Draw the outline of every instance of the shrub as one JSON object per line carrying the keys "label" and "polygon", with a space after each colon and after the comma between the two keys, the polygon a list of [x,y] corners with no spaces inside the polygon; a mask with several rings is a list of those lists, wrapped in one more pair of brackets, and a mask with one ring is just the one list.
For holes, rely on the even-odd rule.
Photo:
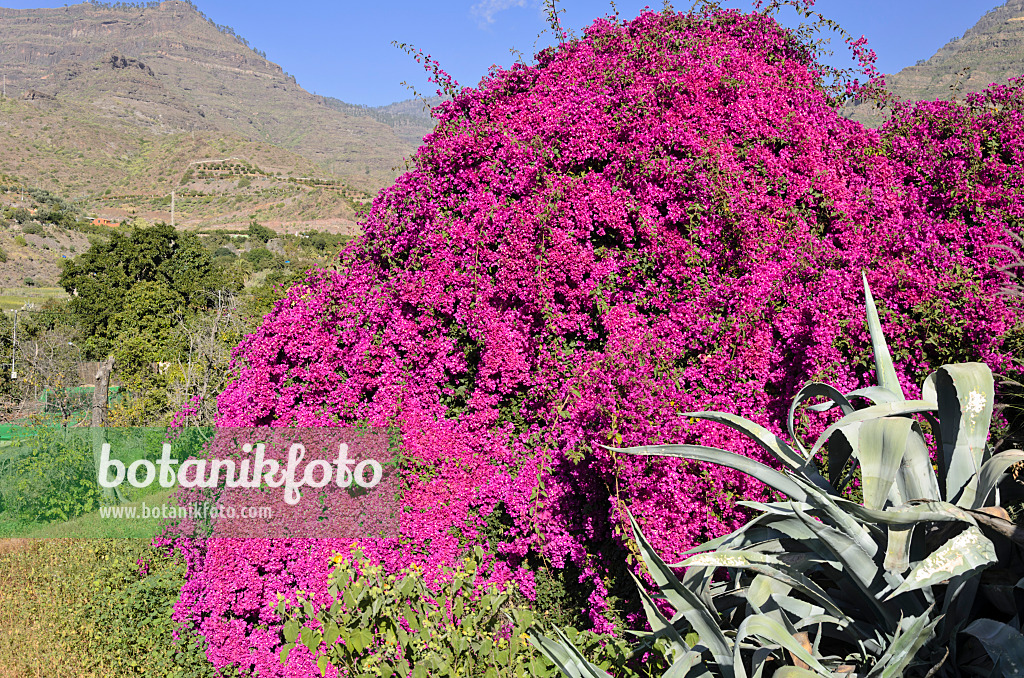
{"label": "shrub", "polygon": [[[791,446],[753,422],[721,412],[693,412],[688,416],[718,422],[742,432],[772,455],[780,471],[726,450],[696,445],[662,445],[616,450],[621,453],[689,459],[723,465],[753,475],[789,500],[751,505],[762,514],[737,531],[691,550],[697,553],[672,566],[665,564],[633,520],[634,538],[666,611],[640,586],[639,591],[652,633],[642,634],[644,650],[661,641],[673,663],[673,675],[759,675],[768,667],[795,666],[804,670],[790,675],[831,677],[839,674],[907,676],[1015,675],[1024,655],[1024,644],[1014,585],[1024,578],[1024,536],[998,504],[998,489],[1010,469],[1024,462],[1022,450],[995,452],[986,445],[993,409],[994,379],[984,363],[946,364],[926,379],[920,400],[906,400],[865,281],[868,324],[874,348],[878,386],[845,394],[822,383],[809,383],[797,395],[790,409]],[[793,413],[800,404],[818,396],[828,401],[811,409],[841,408],[844,416],[826,429],[811,447],[803,445],[793,428]],[[581,656],[563,634],[559,643],[534,632],[533,641],[572,678],[610,676],[592,666],[582,673],[568,664]],[[847,500],[859,470],[861,503]],[[816,454],[825,450],[826,479],[819,471]],[[872,405],[856,411],[853,398],[866,398]],[[689,568],[681,583],[671,568]],[[719,569],[728,570],[726,579],[715,578]]]}
{"label": "shrub", "polygon": [[15,244],[18,246],[23,247],[27,245],[26,239],[21,235],[17,235],[14,239]]}
{"label": "shrub", "polygon": [[5,250],[1,248],[0,249],[0,263],[6,263],[8,260],[8,256]]}
{"label": "shrub", "polygon": [[35,521],[68,520],[98,508],[100,499],[91,449],[78,437],[65,437],[59,429],[46,426],[36,426],[15,457],[0,480],[0,491],[5,509],[26,520]]}
{"label": "shrub", "polygon": [[259,247],[246,251],[241,257],[251,263],[255,271],[260,271],[269,266],[274,259],[274,255],[270,251],[263,247]]}
{"label": "shrub", "polygon": [[[536,63],[498,70],[434,109],[438,124],[403,176],[376,197],[360,237],[343,250],[335,270],[314,271],[292,288],[236,353],[237,375],[219,399],[219,425],[394,425],[402,431],[410,481],[400,539],[365,543],[366,555],[393,573],[417,561],[429,569],[452,564],[474,543],[485,544],[494,583],[515,581],[527,597],[536,594],[534,574],[521,564],[534,556],[557,570],[573,564],[593,590],[586,608],[597,631],[608,631],[632,609],[615,609],[629,527],[621,507],[627,505],[659,526],[649,538],[669,560],[744,523],[749,513],[735,499],[770,500],[770,489],[737,470],[674,460],[658,465],[603,449],[681,440],[746,450],[755,460],[772,462],[766,450],[741,444],[739,432],[692,424],[684,413],[704,404],[782,432],[790,399],[805,379],[828,380],[848,392],[866,384],[872,368],[860,319],[858,271],[866,269],[886,304],[880,311],[902,386],[912,394],[923,377],[943,363],[982,359],[999,372],[1011,366],[1002,338],[1021,322],[1021,306],[1001,293],[1019,249],[1010,237],[1024,200],[1024,95],[1019,87],[976,98],[939,116],[927,107],[909,109],[881,133],[839,117],[810,46],[762,12],[749,15],[706,7],[690,14],[646,13],[628,22],[599,19],[579,38],[537,54]],[[268,543],[258,549],[215,542],[201,546],[178,608],[182,618],[202,620],[215,664],[231,657],[267,675],[280,675],[278,621],[253,618],[237,590],[267,601],[294,588],[325,596],[323,572],[305,561],[285,580],[245,579],[243,573],[297,568],[293,557],[322,545]],[[510,515],[510,528],[489,539],[483,525],[500,504]],[[250,641],[260,623],[268,626],[257,646]]]}
{"label": "shrub", "polygon": [[40,224],[34,223],[27,223],[22,226],[22,232],[27,235],[37,235],[43,237],[47,237],[48,233],[44,227]]}
{"label": "shrub", "polygon": [[[483,554],[479,551],[446,572],[432,585],[423,570],[414,565],[395,574],[386,574],[354,548],[351,556],[335,554],[328,587],[333,601],[318,610],[301,592],[293,603],[281,594],[277,610],[284,620],[281,659],[285,663],[292,652],[301,653],[311,665],[315,662],[322,674],[330,664],[345,675],[362,677],[422,675],[481,677],[558,675],[554,665],[532,649],[526,635],[529,630],[540,626],[533,613],[521,605],[514,592],[483,584],[477,577]],[[569,632],[603,668],[616,668],[620,676],[634,675],[626,665],[625,643],[621,640],[573,630]]]}
{"label": "shrub", "polygon": [[0,632],[0,660],[12,674],[66,676],[134,676],[150,675],[204,678],[218,675],[206,659],[201,637],[171,621],[173,605],[186,573],[181,555],[151,548],[141,539],[45,539],[9,553],[0,553],[0,565],[5,575],[5,587],[0,593],[0,606],[5,622]]}

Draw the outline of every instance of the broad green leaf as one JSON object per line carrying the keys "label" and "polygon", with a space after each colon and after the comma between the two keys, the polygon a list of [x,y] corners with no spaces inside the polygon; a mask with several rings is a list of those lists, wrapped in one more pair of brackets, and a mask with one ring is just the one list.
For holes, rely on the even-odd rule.
{"label": "broad green leaf", "polygon": [[737,630],[735,645],[735,661],[737,665],[741,665],[740,654],[740,649],[742,641],[751,636],[756,636],[764,639],[775,645],[781,646],[803,661],[822,676],[828,676],[832,674],[794,638],[785,626],[765,615],[751,615],[744,619]]}
{"label": "broad green leaf", "polygon": [[917,564],[907,576],[904,582],[885,598],[889,600],[903,593],[939,583],[960,575],[986,568],[997,560],[994,547],[990,540],[975,526],[971,526],[948,541]]}
{"label": "broad green leaf", "polygon": [[1019,678],[1024,677],[1024,636],[1017,630],[1006,624],[985,618],[976,620],[966,627],[963,632],[973,636],[979,640],[995,664],[993,675],[1000,675],[1009,678]]}
{"label": "broad green leaf", "polygon": [[[807,453],[795,432],[794,417],[796,410],[800,404],[813,397],[826,397],[830,399],[830,403],[823,403],[830,408],[834,405],[840,405],[845,416],[855,411],[852,405],[841,392],[830,385],[818,382],[811,382],[802,387],[792,401],[788,414],[787,427],[790,436],[797,445],[801,452]],[[815,408],[818,412],[824,410]]]}
{"label": "broad green leaf", "polygon": [[716,448],[694,445],[660,445],[656,446],[641,446],[624,449],[608,448],[617,451],[636,455],[673,457],[718,464],[744,472],[796,501],[806,501],[806,491],[794,478],[747,457]]}
{"label": "broad green leaf", "polygon": [[980,471],[986,460],[986,447],[994,398],[994,381],[990,369],[983,363],[963,363],[943,366],[926,379],[922,389],[926,397],[933,394],[938,405],[942,444],[939,467],[945,472],[945,499],[962,507],[974,507]]}
{"label": "broad green leaf", "polygon": [[[897,473],[902,463],[908,437],[914,423],[912,419],[899,417],[883,417],[863,422],[859,427],[859,441],[857,453],[862,472],[864,504],[869,508],[878,509],[884,508],[896,481]],[[900,505],[904,501],[898,500],[895,505]]]}
{"label": "broad green leaf", "polygon": [[1018,463],[1024,461],[1024,451],[1018,450],[1008,450],[995,455],[983,465],[979,477],[977,491],[972,508],[982,508],[992,492],[1002,481],[1005,477],[1006,472]]}
{"label": "broad green leaf", "polygon": [[689,558],[680,565],[684,567],[718,567],[744,569],[775,579],[789,587],[798,590],[834,616],[845,620],[846,616],[833,602],[822,588],[793,567],[773,555],[759,552],[734,550],[698,554]]}
{"label": "broad green leaf", "polygon": [[882,619],[891,627],[895,627],[896,620],[891,611],[875,598],[875,591],[880,588],[880,569],[873,559],[873,553],[866,552],[862,546],[849,536],[820,522],[814,520],[798,509],[796,513],[804,523],[843,565],[843,570],[847,572],[865,599],[871,604]]}
{"label": "broad green leaf", "polygon": [[862,271],[866,308],[866,323],[871,339],[875,361],[878,386],[889,391],[901,399],[905,399],[881,326],[874,300],[867,281],[866,272]]}
{"label": "broad green leaf", "polygon": [[873,386],[855,390],[845,394],[846,398],[861,397],[868,399],[874,404],[881,404],[903,400],[902,396],[898,395],[887,389],[877,386]]}
{"label": "broad green leaf", "polygon": [[908,436],[906,447],[897,480],[897,484],[905,501],[924,500],[938,501],[942,499],[938,483],[923,432],[919,424],[915,421]]}
{"label": "broad green leaf", "polygon": [[908,401],[900,401],[871,406],[847,415],[827,428],[818,438],[810,453],[810,457],[817,454],[836,430],[857,422],[865,422],[869,420],[884,417],[891,417],[930,412],[936,409],[936,403],[923,400],[910,400]]}
{"label": "broad green leaf", "polygon": [[902,620],[899,628],[890,646],[868,674],[868,678],[902,678],[905,669],[913,660],[919,649],[930,640],[941,617],[937,617],[929,623],[929,619],[932,608],[930,607],[918,617]]}
{"label": "broad green leaf", "polygon": [[913,535],[914,524],[909,525],[893,525],[888,528],[888,538],[886,554],[883,566],[886,570],[897,573],[902,573],[909,569],[910,563],[910,547]]}
{"label": "broad green leaf", "polygon": [[562,673],[569,678],[611,678],[611,675],[587,661],[560,629],[556,627],[555,632],[559,637],[559,641],[553,641],[542,635],[532,628],[526,631],[533,646],[551,660]]}
{"label": "broad green leaf", "polygon": [[768,452],[787,468],[795,473],[804,475],[811,481],[825,489],[825,485],[816,470],[806,459],[795,451],[784,441],[769,430],[752,421],[739,416],[718,412],[705,411],[688,413],[684,416],[721,423],[742,433]]}
{"label": "broad green leaf", "polygon": [[712,678],[711,674],[706,667],[700,664],[701,660],[700,652],[691,651],[674,662],[664,674],[662,674],[662,678]]}
{"label": "broad green leaf", "polygon": [[632,515],[627,511],[633,530],[634,537],[639,547],[641,556],[649,572],[665,598],[674,609],[685,617],[694,631],[698,633],[704,646],[708,647],[726,678],[733,678],[734,674],[730,644],[719,627],[717,613],[707,607],[697,594],[682,586],[675,575],[646,539]]}

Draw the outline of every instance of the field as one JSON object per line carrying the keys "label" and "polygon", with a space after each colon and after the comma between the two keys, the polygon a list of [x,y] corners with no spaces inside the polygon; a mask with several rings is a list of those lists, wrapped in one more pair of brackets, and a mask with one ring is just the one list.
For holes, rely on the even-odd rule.
{"label": "field", "polygon": [[31,309],[41,307],[48,299],[65,299],[69,296],[62,288],[56,287],[5,287],[0,289],[0,310],[7,311],[25,308]]}

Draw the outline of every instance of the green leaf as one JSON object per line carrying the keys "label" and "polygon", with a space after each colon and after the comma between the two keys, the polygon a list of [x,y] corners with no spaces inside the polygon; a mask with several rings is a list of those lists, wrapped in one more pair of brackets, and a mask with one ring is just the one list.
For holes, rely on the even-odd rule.
{"label": "green leaf", "polygon": [[876,583],[880,575],[880,569],[873,559],[873,553],[866,552],[862,545],[848,535],[812,519],[797,507],[794,507],[797,515],[804,523],[831,552],[843,566],[843,570],[848,573],[863,595],[883,620],[893,628],[897,622],[891,611],[875,598],[875,590],[879,587]]}
{"label": "green leaf", "polygon": [[868,678],[902,678],[906,668],[913,660],[918,650],[930,640],[933,634],[935,626],[940,622],[941,616],[936,618],[929,623],[929,617],[932,609],[930,606],[924,613],[917,617],[902,620],[898,630],[891,645],[879,659],[868,674]]}
{"label": "green leaf", "polygon": [[945,475],[945,499],[962,507],[975,507],[980,470],[986,461],[986,447],[994,398],[994,381],[990,369],[983,363],[964,363],[943,366],[927,378],[922,388],[924,398],[933,394],[938,405],[942,445],[939,456],[939,467]]}
{"label": "green leaf", "polygon": [[[862,472],[864,503],[868,508],[879,509],[884,508],[896,480],[897,472],[902,462],[908,436],[914,423],[912,419],[899,417],[884,417],[865,421],[859,427],[859,443],[857,452]],[[900,499],[892,503],[898,506],[904,502]]]}
{"label": "green leaf", "polygon": [[995,550],[991,541],[975,526],[970,526],[964,531],[949,540],[917,564],[907,576],[904,582],[885,598],[889,600],[905,592],[912,591],[944,581],[956,576],[978,571],[987,567],[997,561]]}
{"label": "green leaf", "polygon": [[708,647],[726,678],[732,678],[734,674],[730,644],[719,627],[717,613],[707,607],[697,594],[684,587],[646,539],[632,515],[627,511],[642,558],[649,572],[665,598],[690,624],[699,635],[703,644]]}
{"label": "green leaf", "polygon": [[682,567],[719,567],[745,569],[771,578],[801,592],[837,618],[844,620],[840,625],[850,623],[843,611],[836,606],[823,589],[796,569],[773,555],[754,551],[728,550],[721,550],[716,552],[697,554],[680,563]]}
{"label": "green leaf", "polygon": [[862,272],[866,306],[866,323],[871,338],[876,368],[876,376],[879,387],[889,391],[901,399],[905,399],[881,326],[876,307],[866,276],[866,272]]}
{"label": "green leaf", "polygon": [[299,625],[297,621],[293,620],[288,620],[284,625],[283,631],[285,639],[288,643],[294,643],[298,637],[299,631]]}
{"label": "green leaf", "polygon": [[1024,451],[1018,450],[1008,450],[995,455],[982,466],[979,476],[977,491],[972,508],[976,509],[986,505],[989,496],[992,492],[1005,478],[1006,472],[1018,463],[1024,461]]}
{"label": "green leaf", "polygon": [[638,455],[674,457],[713,463],[744,472],[752,476],[796,501],[806,501],[807,493],[795,479],[752,459],[716,448],[693,445],[659,445],[657,446],[641,446],[624,449],[617,449],[615,451]]}
{"label": "green leaf", "polygon": [[846,427],[857,422],[865,422],[869,420],[878,418],[931,412],[936,409],[936,403],[923,400],[912,400],[892,402],[868,407],[845,416],[841,419],[828,427],[818,438],[811,450],[810,456],[817,454],[829,439],[838,429]]}
{"label": "green leaf", "polygon": [[830,672],[796,640],[781,623],[765,615],[752,615],[745,618],[741,623],[737,631],[735,643],[736,663],[740,664],[740,650],[742,641],[751,636],[757,636],[763,638],[773,644],[781,646],[803,661],[822,676],[831,676]]}
{"label": "green leaf", "polygon": [[684,416],[723,424],[745,435],[763,449],[767,451],[781,463],[794,472],[799,472],[807,466],[806,460],[796,452],[784,441],[769,430],[752,421],[736,415],[711,411],[687,412]]}
{"label": "green leaf", "polygon": [[672,624],[660,611],[640,581],[630,572],[638,591],[648,622],[655,637],[665,637],[669,642],[668,653],[670,661],[675,662],[691,653],[691,649]]}
{"label": "green leaf", "polygon": [[588,662],[559,628],[555,627],[555,632],[559,637],[559,641],[553,641],[539,633],[534,629],[528,629],[527,633],[532,645],[547,657],[567,678],[611,678],[611,674]]}
{"label": "green leaf", "polygon": [[1009,678],[1021,678],[1024,674],[1024,636],[1017,630],[1006,624],[985,618],[976,620],[966,627],[963,632],[972,635],[981,642],[986,651],[995,663],[993,675],[1000,675]]}
{"label": "green leaf", "polygon": [[800,404],[813,397],[826,397],[831,401],[818,406],[811,406],[816,411],[824,411],[836,405],[840,406],[845,416],[854,412],[853,406],[843,394],[830,385],[818,382],[811,382],[802,387],[792,401],[788,414],[787,427],[790,436],[802,452],[807,453],[795,432],[794,417],[796,410]]}

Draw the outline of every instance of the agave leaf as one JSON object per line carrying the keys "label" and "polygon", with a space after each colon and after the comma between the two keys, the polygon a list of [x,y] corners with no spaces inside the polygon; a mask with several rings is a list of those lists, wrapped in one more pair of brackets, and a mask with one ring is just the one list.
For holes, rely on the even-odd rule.
{"label": "agave leaf", "polygon": [[850,458],[856,456],[857,447],[859,443],[859,428],[862,423],[853,423],[848,426],[838,430],[828,439],[827,470],[829,480],[836,492],[841,492],[846,484],[842,482],[842,472]]}
{"label": "agave leaf", "polygon": [[856,422],[862,422],[881,417],[889,417],[931,412],[936,409],[936,403],[923,400],[911,400],[907,401],[900,401],[871,406],[847,415],[827,428],[818,438],[810,453],[810,457],[817,454],[835,431]]}
{"label": "agave leaf", "polygon": [[861,397],[868,399],[874,404],[881,404],[898,401],[903,399],[901,396],[894,393],[888,389],[877,386],[873,386],[855,390],[845,394],[846,398]]}
{"label": "agave leaf", "polygon": [[713,676],[704,665],[700,663],[701,659],[699,653],[691,652],[685,655],[674,662],[662,676],[662,678],[710,678]]}
{"label": "agave leaf", "polygon": [[945,475],[945,499],[965,508],[974,506],[981,467],[986,460],[986,445],[994,398],[994,381],[990,369],[983,363],[964,363],[943,366],[927,378],[922,388],[925,397],[933,394],[938,405],[942,445],[940,452],[940,467]]}
{"label": "agave leaf", "polygon": [[530,641],[538,651],[548,657],[564,675],[570,678],[612,678],[610,674],[589,662],[575,647],[572,643],[559,628],[555,627],[554,631],[559,637],[558,641],[551,640],[531,628],[527,630]]}
{"label": "agave leaf", "polygon": [[837,607],[821,587],[794,568],[773,555],[759,552],[734,550],[698,554],[691,557],[682,563],[682,567],[719,567],[743,569],[772,578],[791,588],[799,591],[818,604],[832,615],[843,620],[843,625],[851,623],[841,609]]}
{"label": "agave leaf", "polygon": [[890,572],[901,573],[905,572],[910,566],[910,547],[913,535],[914,525],[898,525],[889,527],[887,548],[883,567]]}
{"label": "agave leaf", "polygon": [[896,620],[891,611],[875,597],[875,590],[881,589],[881,585],[878,581],[882,573],[873,558],[874,553],[869,553],[853,538],[820,522],[814,520],[796,508],[796,514],[804,523],[833,554],[840,563],[861,592],[865,600],[870,603],[881,619],[885,621],[890,628],[895,628]]}
{"label": "agave leaf", "polygon": [[907,501],[916,500],[941,500],[941,495],[937,480],[923,432],[919,424],[915,420],[911,428],[897,480],[902,495]]}
{"label": "agave leaf", "polygon": [[[810,480],[824,489],[827,484],[820,476],[814,466],[808,463],[806,459],[795,451],[784,441],[769,430],[752,421],[736,415],[711,411],[688,413],[684,416],[711,421],[723,424],[742,433],[769,453],[781,463],[795,473],[802,474]],[[793,437],[799,447],[800,442]]]}
{"label": "agave leaf", "polygon": [[908,575],[903,583],[887,596],[885,600],[890,600],[900,594],[936,584],[956,576],[977,572],[997,561],[995,549],[991,541],[975,526],[970,526],[966,530],[955,536],[918,563]]}
{"label": "agave leaf", "polygon": [[874,300],[867,281],[866,273],[862,271],[862,278],[864,287],[866,306],[866,322],[871,339],[875,361],[878,386],[889,391],[901,400],[906,399],[901,386],[882,330]]}
{"label": "agave leaf", "polygon": [[819,672],[819,676],[832,676],[830,672],[798,642],[784,625],[765,615],[752,615],[745,618],[741,623],[737,631],[735,643],[735,662],[737,666],[742,666],[740,655],[740,649],[742,641],[751,636],[757,636],[785,649],[800,659],[810,667]]}
{"label": "agave leaf", "polygon": [[772,674],[774,678],[820,678],[823,676],[830,678],[833,674],[830,672],[824,673],[820,673],[793,666],[781,666]]}
{"label": "agave leaf", "polygon": [[[859,443],[857,452],[862,470],[864,505],[873,509],[883,509],[897,478],[913,423],[912,419],[900,417],[884,417],[866,421],[859,426]],[[903,501],[893,502],[900,506]]]}
{"label": "agave leaf", "polygon": [[869,509],[849,500],[839,499],[835,502],[840,508],[859,520],[868,523],[873,523],[889,525],[911,525],[923,522],[945,522],[960,521],[975,525],[977,522],[973,516],[966,511],[946,502],[938,501],[924,501],[893,508],[884,511]]}
{"label": "agave leaf", "polygon": [[978,483],[977,491],[972,508],[980,508],[984,505],[992,491],[1002,482],[1007,471],[1020,462],[1024,461],[1024,451],[1018,450],[1008,450],[995,455],[982,466]]}
{"label": "agave leaf", "polygon": [[[737,530],[694,547],[681,554],[685,556],[697,553],[716,550],[723,547],[734,548],[744,548],[773,539],[789,536],[770,527],[770,521],[774,516],[769,515],[756,517]],[[670,567],[679,567],[675,563]],[[808,534],[808,538],[813,538],[813,535]]]}
{"label": "agave leaf", "polygon": [[[854,410],[853,406],[842,393],[830,385],[818,382],[811,382],[802,387],[793,400],[788,413],[787,426],[790,436],[802,453],[807,453],[795,431],[794,422],[794,417],[797,407],[807,400],[814,397],[826,397],[830,399],[830,403],[823,403],[830,408],[834,405],[838,405],[842,408],[844,415],[851,414]],[[814,408],[818,411],[823,411],[822,409]]]}
{"label": "agave leaf", "polygon": [[973,636],[979,640],[995,664],[993,675],[1001,675],[1010,678],[1019,678],[1024,676],[1024,637],[1020,632],[1009,625],[992,620],[983,618],[976,620],[964,629],[964,632]]}
{"label": "agave leaf", "polygon": [[695,593],[684,587],[647,540],[632,515],[627,511],[633,530],[634,537],[639,547],[641,556],[649,572],[665,598],[675,610],[683,615],[719,664],[725,678],[733,678],[734,674],[730,644],[720,629],[717,613],[707,607]]}
{"label": "agave leaf", "polygon": [[[642,583],[634,575],[630,573],[637,587],[646,616],[654,636],[667,638],[670,644],[668,650],[669,658],[673,663],[691,653],[691,649],[668,619],[660,611]],[[699,652],[696,657],[699,659]]]}
{"label": "agave leaf", "polygon": [[769,486],[795,500],[806,501],[806,491],[794,478],[747,457],[716,448],[694,445],[659,445],[657,446],[638,446],[625,449],[609,448],[617,452],[623,452],[636,455],[673,457],[713,463],[747,473]]}
{"label": "agave leaf", "polygon": [[937,617],[929,623],[929,617],[933,608],[929,607],[922,615],[902,620],[892,643],[884,654],[880,657],[871,671],[867,674],[868,678],[902,678],[905,669],[913,660],[919,649],[930,640],[941,617]]}

